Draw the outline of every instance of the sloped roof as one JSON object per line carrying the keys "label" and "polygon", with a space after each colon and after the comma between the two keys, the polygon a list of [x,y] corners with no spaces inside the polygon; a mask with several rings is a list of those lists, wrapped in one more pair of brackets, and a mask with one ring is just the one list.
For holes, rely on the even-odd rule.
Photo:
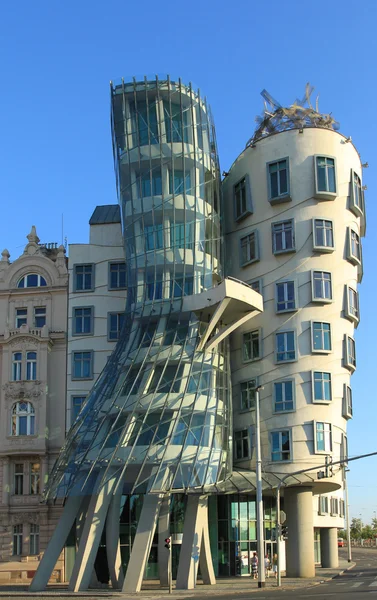
{"label": "sloped roof", "polygon": [[113,204],[109,205],[105,205],[97,206],[94,211],[90,219],[89,224],[90,225],[108,224],[121,222],[120,210],[120,206],[117,204]]}

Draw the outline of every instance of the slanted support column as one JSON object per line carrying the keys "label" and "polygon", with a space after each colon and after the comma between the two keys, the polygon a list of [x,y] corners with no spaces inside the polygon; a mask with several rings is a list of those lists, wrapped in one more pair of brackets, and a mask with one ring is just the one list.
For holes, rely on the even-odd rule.
{"label": "slanted support column", "polygon": [[163,496],[158,494],[147,494],[144,498],[143,506],[141,512],[137,529],[126,574],[122,590],[125,593],[132,593],[139,592],[142,584],[145,567],[148,560],[160,509]]}
{"label": "slanted support column", "polygon": [[106,547],[108,566],[112,585],[114,589],[121,589],[123,584],[123,575],[121,563],[120,543],[119,539],[120,519],[120,510],[122,495],[122,486],[119,486],[111,501],[106,522]]}
{"label": "slanted support column", "polygon": [[44,590],[48,583],[49,579],[70,532],[76,517],[79,511],[82,500],[82,496],[70,496],[65,505],[63,512],[55,529],[34,577],[28,591],[35,592]]}
{"label": "slanted support column", "polygon": [[196,584],[199,561],[203,578],[203,582],[207,584],[215,584],[215,577],[212,563],[209,539],[208,522],[208,500],[206,496],[189,495],[187,505],[185,518],[182,544],[176,584],[176,589],[194,589]]}
{"label": "slanted support column", "polygon": [[321,528],[320,533],[321,562],[322,567],[327,568],[337,568],[339,564],[337,541],[337,528],[333,527],[334,528]]}
{"label": "slanted support column", "polygon": [[165,540],[167,537],[171,537],[170,532],[170,495],[168,495],[163,498],[161,505],[158,521],[158,563],[160,584],[163,586],[168,586],[169,582],[169,552],[165,547]]}
{"label": "slanted support column", "polygon": [[310,487],[288,487],[284,493],[284,509],[287,515],[288,537],[286,544],[286,572],[288,577],[310,578],[315,576],[314,547],[313,508],[312,491]]}

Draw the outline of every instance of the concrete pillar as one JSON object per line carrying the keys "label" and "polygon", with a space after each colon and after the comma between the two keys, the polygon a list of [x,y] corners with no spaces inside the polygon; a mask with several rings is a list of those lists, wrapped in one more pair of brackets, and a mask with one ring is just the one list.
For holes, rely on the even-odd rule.
{"label": "concrete pillar", "polygon": [[199,561],[203,578],[203,582],[207,584],[215,584],[215,578],[211,556],[208,526],[208,505],[206,496],[193,495],[189,495],[188,498],[184,524],[183,538],[177,576],[176,589],[194,589],[196,584]]}
{"label": "concrete pillar", "polygon": [[315,576],[314,547],[313,506],[312,495],[312,491],[310,487],[288,487],[284,493],[284,509],[287,515],[288,537],[286,544],[286,573],[288,577],[310,578]]}
{"label": "concrete pillar", "polygon": [[120,534],[120,509],[122,497],[122,486],[118,486],[117,492],[113,495],[110,505],[106,521],[106,549],[108,565],[112,587],[115,589],[121,589],[123,584],[123,575],[121,558],[119,534]]}
{"label": "concrete pillar", "polygon": [[77,514],[79,511],[82,497],[78,496],[70,496],[65,505],[63,512],[55,529],[48,545],[29,588],[29,591],[36,592],[44,590],[48,582],[59,556],[63,549]]}
{"label": "concrete pillar", "polygon": [[135,593],[140,591],[143,579],[144,571],[148,560],[163,496],[156,494],[147,494],[144,498],[143,505],[133,545],[122,590],[125,593]]}
{"label": "concrete pillar", "polygon": [[338,568],[339,564],[338,554],[337,537],[337,528],[333,527],[331,528],[321,528],[320,533],[321,562],[322,567],[327,568]]}
{"label": "concrete pillar", "polygon": [[[86,590],[90,583],[94,567],[94,564],[106,518],[109,505],[112,498],[112,493],[117,480],[115,476],[111,475],[106,483],[102,486],[97,494],[92,495],[90,501],[80,539],[79,545],[73,570],[68,589],[75,592]],[[103,476],[100,472],[99,477]]]}
{"label": "concrete pillar", "polygon": [[163,586],[168,586],[169,582],[168,575],[169,577],[169,553],[165,546],[165,540],[167,537],[171,537],[170,530],[170,495],[168,495],[163,498],[161,505],[158,522],[158,563],[160,584]]}

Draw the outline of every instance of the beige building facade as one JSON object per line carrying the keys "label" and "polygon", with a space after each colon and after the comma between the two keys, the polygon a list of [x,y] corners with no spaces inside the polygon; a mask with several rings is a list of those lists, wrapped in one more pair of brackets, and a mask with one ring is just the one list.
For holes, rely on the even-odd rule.
{"label": "beige building facade", "polygon": [[[40,553],[44,551],[61,512],[59,506],[40,505],[41,495],[49,473],[64,442],[65,431],[67,297],[68,273],[64,247],[56,244],[41,244],[34,226],[27,237],[28,242],[22,255],[12,263],[7,249],[3,251],[0,263],[0,417],[0,519],[1,525],[0,548],[0,579],[15,581],[31,577],[37,567]],[[52,578],[63,580],[63,561],[61,556],[56,565]]]}

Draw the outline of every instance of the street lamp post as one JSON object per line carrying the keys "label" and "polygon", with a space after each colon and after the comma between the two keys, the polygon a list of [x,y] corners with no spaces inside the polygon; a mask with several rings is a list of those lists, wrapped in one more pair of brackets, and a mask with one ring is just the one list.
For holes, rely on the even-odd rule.
{"label": "street lamp post", "polygon": [[350,524],[349,509],[348,488],[347,477],[346,473],[350,470],[344,467],[344,478],[345,500],[346,525],[347,545],[347,552],[348,562],[352,561],[351,539],[350,532]]}
{"label": "street lamp post", "polygon": [[255,424],[256,448],[256,497],[257,519],[257,542],[258,564],[258,588],[262,588],[265,587],[264,545],[264,536],[263,513],[262,482],[262,464],[261,451],[260,428],[260,417],[259,394],[260,389],[264,389],[262,386],[258,386],[255,391],[255,413],[256,417]]}

